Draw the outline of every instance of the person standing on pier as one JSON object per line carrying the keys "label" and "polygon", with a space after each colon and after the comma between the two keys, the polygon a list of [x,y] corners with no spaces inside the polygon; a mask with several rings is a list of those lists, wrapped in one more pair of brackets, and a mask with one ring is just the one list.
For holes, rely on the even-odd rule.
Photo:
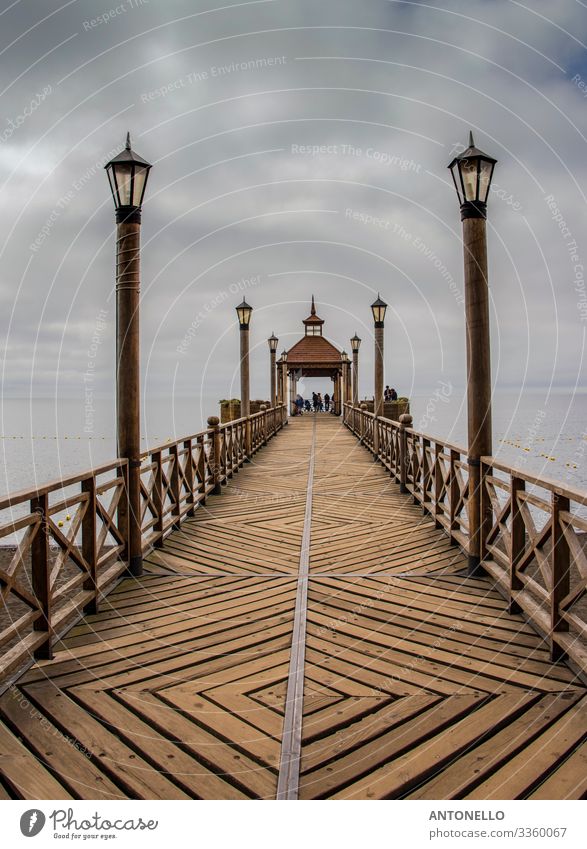
{"label": "person standing on pier", "polygon": [[330,397],[328,393],[327,392],[324,396],[324,400],[325,410],[327,412],[329,411],[330,403]]}

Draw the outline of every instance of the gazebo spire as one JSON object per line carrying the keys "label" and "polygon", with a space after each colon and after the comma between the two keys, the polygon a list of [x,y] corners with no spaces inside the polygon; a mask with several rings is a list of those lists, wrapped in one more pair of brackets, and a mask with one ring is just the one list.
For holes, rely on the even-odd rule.
{"label": "gazebo spire", "polygon": [[317,316],[314,296],[312,294],[311,303],[311,314],[303,321],[305,328],[305,332],[306,336],[310,335],[315,336],[322,336],[322,326],[325,322]]}

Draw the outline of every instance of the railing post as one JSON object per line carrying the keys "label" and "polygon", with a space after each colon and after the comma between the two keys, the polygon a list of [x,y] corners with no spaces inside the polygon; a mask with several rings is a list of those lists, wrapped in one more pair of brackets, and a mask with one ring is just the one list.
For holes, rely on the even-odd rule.
{"label": "railing post", "polygon": [[365,438],[366,430],[366,417],[364,414],[367,408],[367,404],[362,403],[360,407],[361,412],[359,415],[360,426],[359,429],[359,438],[361,443],[363,443]]}
{"label": "railing post", "polygon": [[439,530],[442,526],[438,518],[441,514],[440,502],[443,485],[443,478],[442,474],[440,454],[443,453],[444,446],[436,442],[435,441],[434,454],[434,506],[435,528]]}
{"label": "railing post", "polygon": [[267,413],[267,406],[263,404],[259,407],[263,414],[262,417],[263,446],[266,446],[268,441],[268,436]]}
{"label": "railing post", "polygon": [[404,413],[399,417],[400,427],[400,492],[405,494],[409,491],[407,486],[408,470],[408,451],[407,428],[412,427],[413,419],[411,415]]}
{"label": "railing post", "polygon": [[373,446],[372,448],[374,457],[374,461],[377,462],[379,458],[379,430],[378,425],[379,421],[379,417],[375,414],[373,421]]}
{"label": "railing post", "polygon": [[39,528],[33,539],[31,546],[32,587],[34,596],[39,600],[42,614],[34,623],[34,631],[40,631],[46,633],[46,639],[34,650],[35,659],[52,659],[53,655],[52,648],[51,603],[49,536],[48,523],[48,495],[44,493],[31,501],[31,512],[39,514]]}
{"label": "railing post", "polygon": [[[196,474],[198,482],[198,489],[200,496],[199,503],[204,505],[206,501],[206,478],[207,474],[206,469],[205,444],[205,435],[201,435],[197,437],[198,452],[198,456],[196,468]],[[194,515],[195,511],[195,507],[192,507],[188,514],[190,517]],[[196,500],[192,497],[192,503]]]}
{"label": "railing post", "polygon": [[521,608],[514,598],[515,593],[523,589],[523,584],[517,572],[518,563],[525,550],[525,527],[523,517],[519,507],[518,494],[525,490],[525,480],[511,476],[510,481],[511,536],[511,546],[509,567],[510,573],[509,577],[510,587],[509,612],[513,614],[521,613]]}
{"label": "railing post", "polygon": [[429,513],[430,491],[430,483],[431,471],[429,463],[430,440],[423,436],[422,441],[422,509],[424,514]]}
{"label": "railing post", "polygon": [[251,417],[252,416],[248,415],[245,422],[245,430],[244,459],[244,463],[249,463],[252,453],[252,426]]}
{"label": "railing post", "polygon": [[550,642],[551,646],[551,659],[555,662],[564,658],[567,654],[557,643],[555,639],[556,632],[565,632],[569,630],[569,624],[561,614],[560,605],[562,601],[570,592],[570,549],[562,527],[560,516],[561,512],[568,512],[570,508],[569,498],[559,494],[554,490],[551,497],[552,529],[552,553],[551,626]]}
{"label": "railing post", "polygon": [[173,518],[173,529],[176,530],[180,527],[180,515],[181,511],[180,504],[180,497],[179,454],[177,443],[170,447],[169,451],[173,463],[171,475],[170,486],[171,495],[173,500],[172,514]]}
{"label": "railing post", "polygon": [[195,502],[194,493],[194,472],[193,449],[193,443],[191,439],[183,441],[184,452],[185,451],[187,459],[184,469],[185,482],[187,487],[186,502],[188,509],[186,515],[191,518],[194,514],[194,506]]}
{"label": "railing post", "polygon": [[162,451],[155,451],[151,457],[156,466],[154,474],[155,476],[152,499],[156,510],[156,519],[154,529],[158,534],[157,538],[155,539],[154,546],[159,548],[163,546],[163,498],[162,491],[163,487],[162,472]]}
{"label": "railing post", "polygon": [[84,607],[84,612],[88,614],[94,614],[98,612],[97,556],[96,521],[97,498],[96,493],[96,481],[94,475],[82,481],[82,492],[88,496],[81,527],[82,535],[82,556],[89,568],[88,577],[84,580],[83,589],[93,591],[93,597]]}
{"label": "railing post", "polygon": [[[449,495],[450,501],[449,526],[449,535],[452,544],[457,544],[453,534],[455,530],[458,530],[458,522],[456,514],[456,506],[459,495],[459,491],[458,482],[456,474],[456,462],[458,462],[460,455],[458,451],[450,449]],[[469,505],[472,503],[469,500]]]}
{"label": "railing post", "polygon": [[213,476],[213,485],[212,494],[217,495],[221,494],[221,443],[219,421],[217,416],[212,416],[207,419],[208,428],[213,430],[212,436],[211,449],[210,464]]}

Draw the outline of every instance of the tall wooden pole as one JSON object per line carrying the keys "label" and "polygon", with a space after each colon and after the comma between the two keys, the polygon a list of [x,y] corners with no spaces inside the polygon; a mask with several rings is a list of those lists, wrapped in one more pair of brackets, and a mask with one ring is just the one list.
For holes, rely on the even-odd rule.
{"label": "tall wooden pole", "polygon": [[127,208],[122,214],[117,214],[117,264],[116,287],[117,331],[117,426],[118,456],[128,460],[128,504],[122,501],[119,510],[119,520],[124,537],[127,541],[128,570],[134,576],[141,576],[143,571],[140,508],[140,353],[139,326],[140,276],[140,209],[134,209],[129,213]]}
{"label": "tall wooden pole", "polygon": [[281,368],[282,370],[281,382],[282,390],[282,402],[285,406],[287,414],[288,406],[288,379],[287,362],[283,359]]}
{"label": "tall wooden pole", "polygon": [[295,371],[290,372],[290,414],[293,416],[295,412],[295,403],[297,395],[297,376]]}
{"label": "tall wooden pole", "polygon": [[352,400],[353,406],[357,407],[359,403],[359,354],[358,350],[354,350],[352,354],[353,359],[352,374],[353,381],[352,394]]}
{"label": "tall wooden pole", "polygon": [[481,488],[480,457],[492,455],[491,371],[486,222],[485,217],[469,205],[464,203],[462,210],[464,261],[466,335],[467,349],[468,462],[469,466],[469,494],[468,505],[469,535],[469,575],[479,574],[484,537],[490,517],[490,512],[481,513]]}
{"label": "tall wooden pole", "polygon": [[384,326],[383,322],[375,322],[374,334],[375,348],[374,381],[374,412],[376,416],[381,416],[383,411],[383,395],[384,373],[383,348],[384,344]]}
{"label": "tall wooden pole", "polygon": [[[376,418],[382,416],[383,410],[383,394],[384,372],[383,355],[384,333],[384,323],[381,321],[375,321],[374,334],[375,349],[374,354],[375,358],[374,367],[374,413]],[[378,458],[379,444],[379,432],[376,420],[373,427],[373,450],[375,462]]]}
{"label": "tall wooden pole", "polygon": [[270,350],[270,376],[271,406],[274,407],[276,406],[277,395],[276,390],[276,352]]}
{"label": "tall wooden pole", "polygon": [[240,324],[240,371],[241,393],[241,417],[250,416],[250,386],[249,363],[249,329],[248,325]]}

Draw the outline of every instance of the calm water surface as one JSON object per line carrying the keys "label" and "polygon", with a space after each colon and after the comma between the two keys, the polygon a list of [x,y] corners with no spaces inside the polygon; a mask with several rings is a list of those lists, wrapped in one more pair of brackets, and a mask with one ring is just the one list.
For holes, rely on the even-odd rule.
{"label": "calm water surface", "polygon": [[[78,401],[4,399],[0,404],[0,446],[2,466],[0,489],[2,493],[31,487],[73,472],[80,472],[115,458],[114,409],[111,399],[97,400],[90,417]],[[587,393],[533,391],[523,394],[497,392],[494,398],[493,422],[494,452],[503,460],[528,471],[563,480],[568,484],[587,489]],[[193,433],[203,428],[207,415],[218,415],[217,398],[169,399],[153,399],[142,412],[144,448]],[[415,428],[457,444],[466,445],[466,411],[463,395],[440,385],[436,391],[412,397],[412,412]]]}

